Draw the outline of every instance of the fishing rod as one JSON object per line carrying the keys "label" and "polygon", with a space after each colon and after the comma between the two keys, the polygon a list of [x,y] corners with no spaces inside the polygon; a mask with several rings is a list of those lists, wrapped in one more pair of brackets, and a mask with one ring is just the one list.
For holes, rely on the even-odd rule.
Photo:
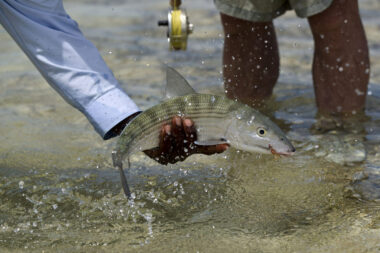
{"label": "fishing rod", "polygon": [[168,13],[168,20],[162,20],[158,21],[158,26],[168,26],[167,32],[167,36],[169,44],[169,50],[186,50],[187,46],[187,41],[189,34],[193,33],[194,26],[189,21],[189,19],[185,10],[180,8],[181,0],[170,0],[170,7]]}

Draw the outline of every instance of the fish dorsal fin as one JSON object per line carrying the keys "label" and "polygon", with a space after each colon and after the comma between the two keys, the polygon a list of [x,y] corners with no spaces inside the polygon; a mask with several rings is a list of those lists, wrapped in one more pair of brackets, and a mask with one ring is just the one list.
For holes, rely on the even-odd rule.
{"label": "fish dorsal fin", "polygon": [[168,66],[166,71],[167,75],[167,82],[165,90],[165,97],[167,98],[171,98],[196,93],[195,91],[185,79],[185,78],[181,75],[174,69]]}

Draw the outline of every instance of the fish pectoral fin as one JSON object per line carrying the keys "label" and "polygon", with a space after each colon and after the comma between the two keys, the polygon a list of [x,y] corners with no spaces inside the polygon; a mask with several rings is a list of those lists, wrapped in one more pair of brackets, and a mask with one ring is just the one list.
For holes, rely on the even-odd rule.
{"label": "fish pectoral fin", "polygon": [[166,73],[167,75],[167,83],[165,89],[165,96],[166,98],[170,98],[182,96],[196,93],[195,91],[185,79],[182,75],[181,75],[174,69],[166,65],[167,69]]}
{"label": "fish pectoral fin", "polygon": [[193,142],[197,145],[204,146],[216,145],[221,144],[229,144],[229,143],[226,139],[222,138],[220,139],[211,139],[207,140],[197,141]]}

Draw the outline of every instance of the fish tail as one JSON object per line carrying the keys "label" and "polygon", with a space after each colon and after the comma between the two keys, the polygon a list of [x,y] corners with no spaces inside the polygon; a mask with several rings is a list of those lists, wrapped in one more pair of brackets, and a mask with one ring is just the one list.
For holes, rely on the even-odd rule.
{"label": "fish tail", "polygon": [[121,180],[122,187],[125,194],[128,199],[132,198],[131,197],[131,191],[130,191],[126,177],[122,167],[116,166],[119,168]]}
{"label": "fish tail", "polygon": [[[121,159],[119,159],[117,152],[118,151],[113,151],[112,154],[113,164],[116,169],[117,167],[120,173],[122,187],[125,194],[128,199],[132,198],[131,197],[131,192],[129,188],[127,180],[123,169],[123,165]],[[128,157],[128,167],[130,167],[130,162]]]}

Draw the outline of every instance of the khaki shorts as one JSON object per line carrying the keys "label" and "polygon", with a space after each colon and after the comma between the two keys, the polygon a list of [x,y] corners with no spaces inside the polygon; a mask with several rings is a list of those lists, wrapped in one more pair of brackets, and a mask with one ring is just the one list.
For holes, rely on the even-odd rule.
{"label": "khaki shorts", "polygon": [[219,11],[227,15],[246,20],[256,22],[263,22],[270,21],[286,12],[287,10],[294,9],[297,15],[303,18],[311,16],[321,12],[326,9],[330,6],[333,0],[214,0],[215,4]]}

